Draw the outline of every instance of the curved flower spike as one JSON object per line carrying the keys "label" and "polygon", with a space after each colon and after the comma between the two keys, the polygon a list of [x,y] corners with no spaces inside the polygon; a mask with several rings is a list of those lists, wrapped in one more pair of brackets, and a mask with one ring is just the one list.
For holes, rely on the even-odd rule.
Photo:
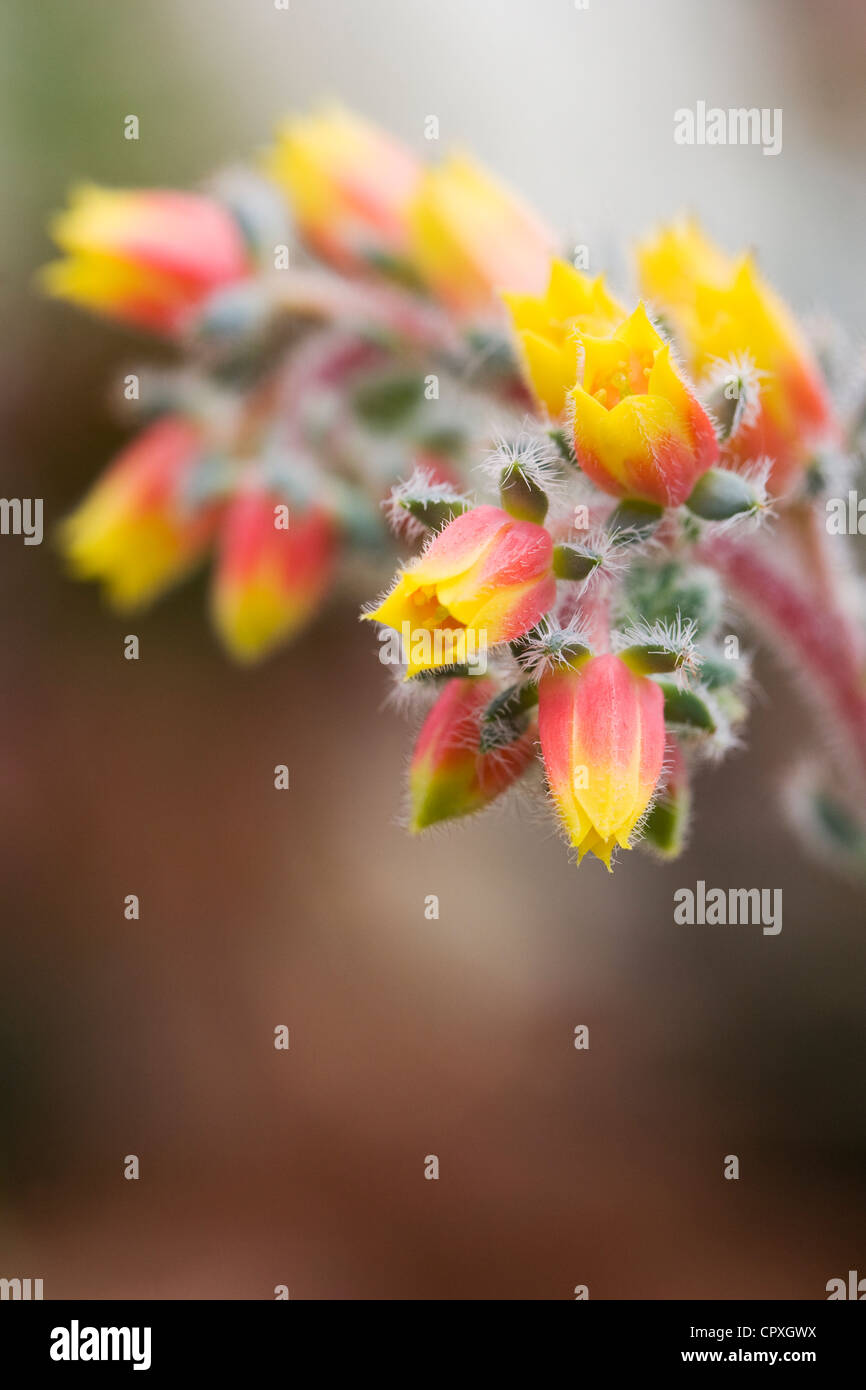
{"label": "curved flower spike", "polygon": [[632,833],[649,805],[663,765],[665,734],[662,691],[648,678],[635,673],[614,653],[579,660],[575,666],[553,668],[539,682],[538,724],[542,753],[553,799],[580,860],[590,851],[609,865],[615,847],[629,848]]}
{"label": "curved flower spike", "polygon": [[582,363],[577,385],[569,395],[574,407],[573,425],[575,454],[582,469],[601,489],[617,497],[636,498],[663,506],[678,506],[688,497],[699,477],[717,461],[718,446],[712,421],[671,361],[670,349],[651,323],[642,303],[630,316],[607,338],[580,333]]}

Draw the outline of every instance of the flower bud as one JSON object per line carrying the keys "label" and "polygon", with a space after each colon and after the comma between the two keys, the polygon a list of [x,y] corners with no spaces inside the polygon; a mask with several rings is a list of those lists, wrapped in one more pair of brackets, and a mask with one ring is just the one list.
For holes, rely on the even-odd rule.
{"label": "flower bud", "polygon": [[411,257],[415,268],[430,290],[456,313],[467,316],[490,314],[496,307],[496,291],[507,290],[532,293],[542,288],[547,272],[554,237],[518,199],[466,156],[452,156],[438,167],[425,171],[411,209]]}
{"label": "flower bud", "polygon": [[519,462],[514,462],[503,468],[499,488],[502,507],[516,519],[533,522],[540,524],[544,522],[548,509],[548,499],[546,494],[526,469],[521,468]]}
{"label": "flower bud", "polygon": [[187,574],[202,559],[214,534],[217,513],[214,507],[193,508],[187,503],[192,481],[203,457],[201,432],[187,419],[174,415],[148,426],[119,456],[63,525],[60,542],[74,572],[81,578],[101,580],[112,605],[123,612],[142,608]]}
{"label": "flower bud", "polygon": [[709,734],[715,733],[717,729],[717,719],[708,701],[695,691],[678,686],[675,682],[662,680],[656,682],[663,696],[665,721],[691,730]]}
{"label": "flower bud", "polygon": [[706,521],[725,521],[737,516],[760,511],[765,504],[764,491],[746,477],[728,469],[713,468],[701,477],[690,494],[685,500],[685,505],[695,515]]}
{"label": "flower bud", "polygon": [[295,635],[308,622],[320,605],[332,576],[336,538],[331,518],[315,505],[304,511],[288,510],[282,497],[257,484],[240,490],[228,509],[219,540],[211,603],[214,625],[226,649],[237,661],[248,664],[258,660]]}
{"label": "flower bud", "polygon": [[278,133],[277,145],[267,158],[267,170],[288,195],[292,211],[302,235],[321,256],[343,270],[357,270],[389,260],[401,262],[406,256],[409,235],[408,209],[419,182],[421,166],[410,153],[383,131],[340,107],[330,107],[317,114],[287,121]]}
{"label": "flower bud", "polygon": [[213,293],[252,274],[252,262],[240,228],[228,210],[217,201],[202,195],[160,190],[110,190],[86,185],[73,193],[69,209],[56,218],[51,233],[66,257],[43,268],[41,281],[48,293],[152,331],[174,333],[182,329],[201,304]]}
{"label": "flower bud", "polygon": [[557,578],[569,580],[584,580],[597,569],[602,560],[601,556],[584,546],[562,542],[554,546],[553,564],[554,572]]}
{"label": "flower bud", "polygon": [[647,846],[664,860],[675,860],[682,851],[688,826],[691,804],[691,793],[687,766],[680,745],[675,738],[669,736],[666,747],[666,769],[663,775],[663,785],[642,827],[643,839]]}
{"label": "flower bud", "polygon": [[476,812],[494,800],[521,775],[533,758],[532,738],[526,732],[506,746],[482,752],[480,745],[482,715],[495,690],[493,681],[485,677],[469,676],[449,679],[426,719],[415,746],[410,767],[409,780],[412,830],[417,832],[435,823]]}
{"label": "flower bud", "polygon": [[609,865],[615,847],[630,848],[630,837],[648,807],[662,768],[665,738],[662,692],[654,682],[631,671],[619,657],[610,653],[584,660],[575,667],[563,667],[546,672],[539,684],[538,726],[543,758],[553,798],[580,860],[589,851]]}

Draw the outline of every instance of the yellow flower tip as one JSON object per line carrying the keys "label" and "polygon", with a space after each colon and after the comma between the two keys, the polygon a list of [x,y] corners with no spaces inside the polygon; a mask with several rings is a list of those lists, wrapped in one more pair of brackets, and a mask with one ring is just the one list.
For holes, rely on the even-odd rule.
{"label": "yellow flower tip", "polygon": [[302,631],[312,611],[302,603],[293,603],[275,589],[262,583],[247,586],[235,594],[217,592],[212,604],[213,623],[222,645],[236,663],[248,667],[258,664]]}

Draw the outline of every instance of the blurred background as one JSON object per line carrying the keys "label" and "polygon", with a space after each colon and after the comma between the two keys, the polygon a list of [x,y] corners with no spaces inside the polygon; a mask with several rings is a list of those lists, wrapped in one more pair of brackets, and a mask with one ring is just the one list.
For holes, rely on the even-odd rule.
{"label": "blurred background", "polygon": [[[271,1298],[278,1283],[299,1299],[568,1299],[584,1283],[593,1298],[824,1298],[827,1280],[865,1267],[864,896],[805,859],[784,827],[776,792],[790,755],[815,740],[806,712],[764,659],[748,748],[698,783],[696,824],[687,857],[668,869],[626,854],[611,880],[594,861],[577,871],[550,829],[515,806],[447,834],[410,842],[397,823],[409,733],[382,703],[387,681],[348,596],[301,643],[252,673],[231,669],[206,629],[203,580],[132,623],[109,616],[94,590],[66,582],[49,534],[126,436],[115,406],[124,366],[159,354],[133,336],[36,297],[31,274],[51,253],[44,225],[73,182],[187,185],[265,145],[281,115],[334,95],[428,154],[423,118],[438,115],[442,143],[468,146],[624,285],[629,243],[660,219],[691,206],[727,246],[756,245],[765,271],[800,311],[823,306],[863,339],[866,10],[853,0],[730,0],[722,7],[677,0],[472,0],[293,0],[287,13],[268,0],[83,0],[39,5],[8,0],[0,13],[0,173],[5,191],[0,365],[3,495],[45,498],[46,544],[1,538],[3,932],[0,937],[0,1277],[42,1277],[46,1298]],[[784,888],[784,930],[675,926],[672,893],[697,881]],[[674,146],[673,110],[696,103],[783,108],[784,151]],[[141,661],[121,659],[127,630],[141,636]],[[273,766],[290,765],[291,792],[274,791]],[[140,895],[141,921],[124,921],[123,897]],[[140,1181],[123,1180],[124,1155],[139,1155]],[[126,114],[140,116],[140,141],[122,139]],[[424,1155],[439,1155],[440,1181],[424,1181]],[[275,1025],[291,1028],[290,1052],[274,1051]],[[574,1051],[575,1025],[589,1025],[590,1051]],[[729,1153],[740,1156],[740,1182],[721,1176]],[[423,916],[430,893],[440,896],[439,921]]]}

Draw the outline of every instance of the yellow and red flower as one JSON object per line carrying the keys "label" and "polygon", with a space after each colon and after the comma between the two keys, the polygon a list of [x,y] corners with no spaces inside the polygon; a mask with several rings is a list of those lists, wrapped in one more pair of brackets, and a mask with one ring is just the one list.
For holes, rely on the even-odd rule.
{"label": "yellow and red flower", "polygon": [[661,689],[648,678],[634,673],[618,655],[608,653],[545,673],[539,684],[538,727],[543,759],[551,792],[562,820],[580,860],[589,851],[609,865],[615,847],[629,848],[631,835],[648,807],[662,769],[665,745],[664,703]]}
{"label": "yellow and red flower", "polygon": [[675,223],[639,249],[639,262],[644,291],[672,323],[697,379],[710,375],[721,361],[734,361],[747,355],[757,372],[760,390],[758,406],[725,448],[726,455],[734,464],[767,457],[774,461],[769,485],[776,494],[786,491],[807,463],[816,443],[835,432],[830,399],[819,369],[788,307],[761,278],[750,256],[733,260],[707,239],[693,221]]}
{"label": "yellow and red flower", "polygon": [[551,263],[547,289],[540,295],[507,292],[503,296],[510,313],[526,380],[537,401],[554,420],[560,418],[566,409],[567,395],[578,380],[579,358],[578,331],[598,335],[613,331],[625,316],[625,311],[609,293],[601,275],[592,279],[559,258]]}
{"label": "yellow and red flower", "polygon": [[429,634],[451,634],[476,650],[517,638],[530,629],[551,607],[556,593],[551,536],[542,525],[516,520],[499,507],[479,506],[449,521],[423,554],[399,574],[396,585],[375,610],[363,616],[409,636],[408,674],[455,663],[447,645],[415,640]]}
{"label": "yellow and red flower", "polygon": [[476,163],[460,154],[425,172],[410,210],[412,264],[434,295],[461,316],[486,315],[495,310],[497,291],[541,293],[547,279],[554,238],[527,207]]}
{"label": "yellow and red flower", "polygon": [[522,774],[534,757],[532,736],[528,731],[506,747],[480,752],[482,712],[498,689],[492,679],[482,676],[449,679],[425,721],[414,748],[409,775],[411,828],[415,833],[437,822],[467,815],[480,810],[500,795]]}
{"label": "yellow and red flower", "polygon": [[389,135],[341,107],[330,107],[314,115],[288,121],[278,134],[278,141],[267,162],[272,177],[287,192],[297,224],[307,241],[326,259],[345,269],[355,269],[381,257],[404,259],[409,239],[408,206],[420,180],[421,166],[411,154]]}
{"label": "yellow and red flower", "polygon": [[176,332],[211,293],[246,277],[251,271],[250,258],[238,225],[226,207],[203,195],[163,190],[111,190],[85,185],[74,192],[68,209],[55,219],[51,233],[66,257],[42,268],[42,284],[49,293],[143,328],[163,332]]}
{"label": "yellow and red flower", "polygon": [[308,622],[320,606],[333,574],[337,534],[331,517],[318,506],[298,513],[270,491],[256,484],[240,490],[229,506],[220,533],[211,601],[213,620],[219,636],[232,656],[245,665],[258,660],[295,634]]}
{"label": "yellow and red flower", "polygon": [[582,469],[601,489],[617,497],[637,498],[663,506],[678,506],[687,498],[698,478],[714,464],[719,456],[716,435],[710,418],[671,360],[671,351],[652,324],[642,303],[607,337],[580,332],[580,367],[577,384],[569,394],[574,410],[573,423],[575,455]]}
{"label": "yellow and red flower", "polygon": [[201,456],[202,441],[199,430],[187,419],[170,416],[150,426],[124,450],[63,525],[60,541],[72,568],[79,578],[101,580],[112,605],[124,612],[145,606],[184,576],[202,559],[214,532],[217,517],[213,508],[190,511],[183,492]]}

